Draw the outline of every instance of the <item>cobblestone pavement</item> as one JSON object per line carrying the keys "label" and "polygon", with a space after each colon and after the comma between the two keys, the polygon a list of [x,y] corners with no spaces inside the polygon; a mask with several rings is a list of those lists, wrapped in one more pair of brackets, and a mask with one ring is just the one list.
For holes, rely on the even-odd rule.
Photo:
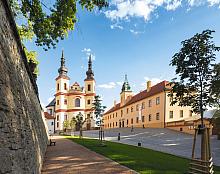
{"label": "cobblestone pavement", "polygon": [[[192,150],[193,136],[188,134],[175,131],[169,129],[159,128],[134,128],[134,130],[132,133],[130,128],[115,128],[117,129],[105,130],[105,140],[113,141],[118,142],[117,137],[119,132],[121,136],[120,138],[121,138],[119,142],[121,143],[133,145],[137,145],[138,142],[141,142],[143,147],[149,148],[155,150],[168,153],[171,154],[188,158],[191,158]],[[220,141],[219,139],[218,141],[216,136],[211,136],[211,148],[214,164],[220,166]],[[98,131],[84,131],[83,134],[87,137],[97,138],[98,136]],[[196,146],[196,154],[199,158],[200,148],[200,142],[201,138],[202,137],[198,136],[198,140]],[[78,134],[78,132],[75,133]]]}
{"label": "cobblestone pavement", "polygon": [[61,136],[55,136],[52,138],[54,138],[56,142],[56,146],[48,146],[47,152],[46,153],[42,170],[42,174],[100,174],[98,173],[103,174],[103,173],[107,174],[111,174],[115,173],[120,174],[130,174],[137,173],[103,156],[91,151],[86,148],[71,141]]}

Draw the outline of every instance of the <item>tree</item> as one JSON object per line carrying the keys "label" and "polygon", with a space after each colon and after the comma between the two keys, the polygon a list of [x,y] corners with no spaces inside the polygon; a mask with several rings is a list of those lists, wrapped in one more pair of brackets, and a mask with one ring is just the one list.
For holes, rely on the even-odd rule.
{"label": "tree", "polygon": [[100,96],[98,94],[97,97],[96,95],[93,103],[93,107],[96,120],[98,122],[99,126],[99,140],[100,138],[102,142],[103,137],[101,136],[103,135],[102,132],[103,134],[102,130],[103,118],[103,114],[106,108],[106,106],[102,106],[101,101],[102,101]]}
{"label": "tree", "polygon": [[79,114],[75,115],[77,116],[72,118],[72,119],[75,124],[77,130],[78,129],[80,132],[79,137],[82,138],[83,134],[82,127],[86,121],[88,119],[84,119],[83,116],[83,115],[80,111]]}
{"label": "tree", "polygon": [[63,40],[67,36],[69,31],[73,30],[77,21],[77,13],[78,9],[77,8],[79,4],[83,9],[87,9],[88,11],[92,11],[96,6],[100,9],[108,6],[107,0],[55,0],[54,4],[50,6],[45,5],[42,0],[9,0],[13,12],[16,19],[23,19],[18,21],[19,23],[24,22],[20,25],[21,31],[31,37],[36,36],[35,44],[39,46],[43,46],[45,50],[46,50],[52,47],[55,48],[56,44],[58,43],[60,39]]}
{"label": "tree", "polygon": [[63,123],[63,126],[65,130],[69,128],[70,124],[69,120],[65,120]]}
{"label": "tree", "polygon": [[[172,87],[169,96],[171,96],[173,100],[172,99],[171,105],[177,104],[180,106],[191,106],[194,112],[201,115],[201,125],[198,131],[202,133],[201,148],[201,159],[205,161],[209,161],[211,156],[210,149],[210,140],[208,134],[208,129],[205,128],[203,121],[203,113],[207,108],[207,106],[212,106],[214,102],[212,101],[216,101],[215,93],[216,89],[214,84],[215,80],[212,79],[219,79],[219,74],[215,70],[217,65],[213,64],[216,58],[215,52],[220,50],[220,47],[215,46],[212,35],[214,31],[206,30],[199,34],[198,33],[191,38],[186,40],[182,42],[182,47],[179,52],[174,55],[171,61],[170,65],[175,66],[176,68],[176,74],[179,75],[179,82],[176,78],[171,83]],[[192,157],[194,160],[195,142],[194,140],[193,147]],[[197,128],[195,134],[195,139],[196,141]]]}
{"label": "tree", "polygon": [[[212,106],[215,100],[214,93],[214,89],[213,77],[219,78],[219,76],[214,69],[214,62],[216,58],[215,52],[220,50],[220,47],[216,47],[212,40],[213,37],[210,35],[215,31],[208,30],[204,30],[201,34],[197,34],[191,38],[186,40],[182,42],[182,47],[179,52],[174,55],[170,64],[171,65],[176,67],[176,74],[179,75],[180,79],[179,81],[174,80],[171,84],[172,84],[172,89],[170,95],[173,99],[171,105],[178,103],[179,106],[192,106],[193,112],[197,113],[201,115],[202,125],[203,127],[203,113],[207,108],[208,105]],[[213,86],[213,89],[211,93],[211,86]]]}
{"label": "tree", "polygon": [[214,75],[212,81],[211,87],[210,89],[212,97],[211,102],[211,104],[215,106],[216,108],[220,109],[220,63],[219,63],[215,65],[214,68],[214,73],[213,73]]}
{"label": "tree", "polygon": [[70,126],[72,132],[75,127],[75,123],[74,119],[71,119],[70,122]]}

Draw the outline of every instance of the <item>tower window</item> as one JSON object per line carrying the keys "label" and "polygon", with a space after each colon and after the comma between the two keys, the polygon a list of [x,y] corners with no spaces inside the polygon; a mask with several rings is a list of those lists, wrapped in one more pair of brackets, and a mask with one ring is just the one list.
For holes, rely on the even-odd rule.
{"label": "tower window", "polygon": [[57,85],[57,90],[59,90],[59,82]]}
{"label": "tower window", "polygon": [[64,90],[67,90],[67,85],[68,84],[64,83]]}
{"label": "tower window", "polygon": [[67,99],[65,99],[64,102],[65,105],[67,105]]}
{"label": "tower window", "polygon": [[78,98],[76,99],[75,100],[75,107],[80,107],[80,99]]}
{"label": "tower window", "polygon": [[90,100],[87,100],[87,101],[88,106],[91,102]]}
{"label": "tower window", "polygon": [[59,121],[59,115],[57,115],[57,121]]}
{"label": "tower window", "polygon": [[57,105],[59,105],[59,100],[57,100]]}
{"label": "tower window", "polygon": [[59,122],[57,122],[57,129],[59,126]]}
{"label": "tower window", "polygon": [[91,85],[89,83],[88,87],[88,91],[91,91]]}

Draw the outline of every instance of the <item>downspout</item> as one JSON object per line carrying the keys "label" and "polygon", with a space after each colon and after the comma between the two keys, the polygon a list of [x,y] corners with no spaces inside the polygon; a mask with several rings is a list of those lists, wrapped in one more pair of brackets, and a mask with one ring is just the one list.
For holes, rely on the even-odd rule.
{"label": "downspout", "polygon": [[164,101],[164,129],[166,126],[166,121],[165,123],[166,119],[166,92],[164,88],[164,95],[165,93],[164,98],[165,96]]}

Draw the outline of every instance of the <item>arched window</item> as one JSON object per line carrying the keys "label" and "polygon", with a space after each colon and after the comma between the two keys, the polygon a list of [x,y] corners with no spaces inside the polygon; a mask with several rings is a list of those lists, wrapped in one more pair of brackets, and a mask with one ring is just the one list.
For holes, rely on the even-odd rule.
{"label": "arched window", "polygon": [[81,99],[77,98],[75,100],[75,107],[80,107],[80,100]]}
{"label": "arched window", "polygon": [[59,90],[59,82],[57,85],[57,90]]}
{"label": "arched window", "polygon": [[88,91],[91,91],[91,85],[89,83],[88,87]]}
{"label": "arched window", "polygon": [[64,90],[67,90],[67,85],[68,84],[64,83]]}

